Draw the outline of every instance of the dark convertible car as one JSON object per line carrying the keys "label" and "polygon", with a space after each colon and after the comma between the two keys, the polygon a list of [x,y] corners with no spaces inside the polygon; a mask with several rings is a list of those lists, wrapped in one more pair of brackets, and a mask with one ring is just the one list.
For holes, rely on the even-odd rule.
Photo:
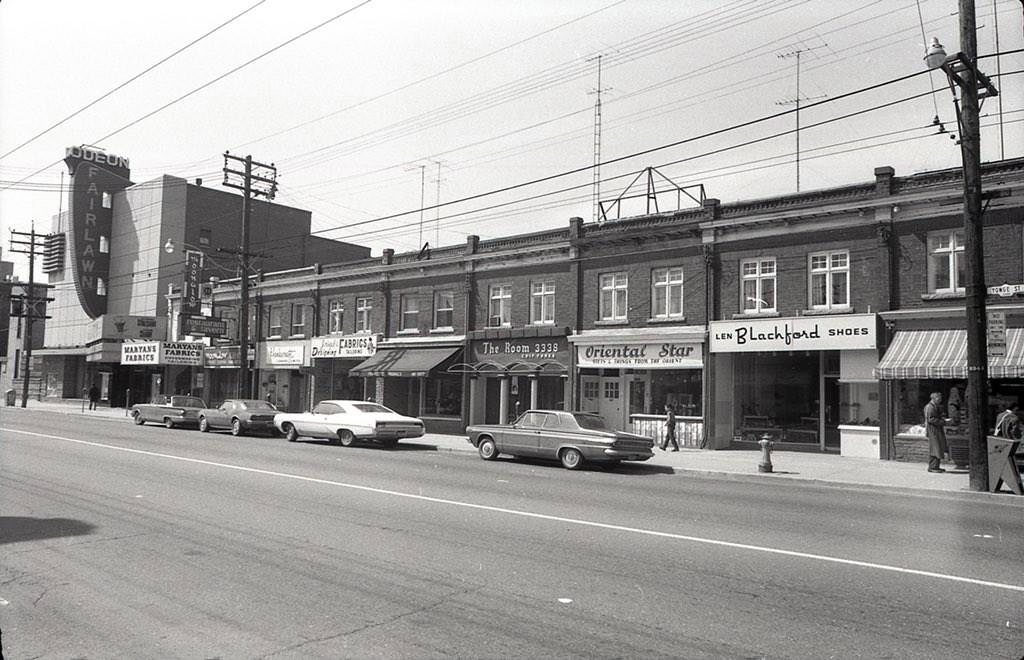
{"label": "dark convertible car", "polygon": [[530,457],[557,460],[567,469],[578,469],[586,462],[614,464],[624,460],[643,461],[653,457],[653,440],[647,437],[614,430],[608,427],[600,416],[594,413],[545,410],[528,410],[511,425],[472,425],[466,428],[468,439],[484,460],[493,460],[502,453],[520,457]]}

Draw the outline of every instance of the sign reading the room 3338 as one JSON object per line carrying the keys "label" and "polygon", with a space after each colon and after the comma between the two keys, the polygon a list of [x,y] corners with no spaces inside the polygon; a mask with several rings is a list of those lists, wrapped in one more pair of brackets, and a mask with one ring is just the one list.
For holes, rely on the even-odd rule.
{"label": "sign reading the room 3338", "polygon": [[110,261],[110,239],[113,214],[111,200],[114,193],[129,186],[130,165],[127,158],[80,146],[66,148],[65,162],[69,168],[71,179],[69,208],[70,212],[71,261],[73,278],[81,305],[90,318],[98,318],[106,312]]}

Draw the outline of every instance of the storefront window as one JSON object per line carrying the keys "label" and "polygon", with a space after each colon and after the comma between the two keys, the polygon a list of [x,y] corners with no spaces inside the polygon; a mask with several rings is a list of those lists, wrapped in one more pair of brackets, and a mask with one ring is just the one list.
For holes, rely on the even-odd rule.
{"label": "storefront window", "polygon": [[496,285],[490,287],[489,298],[489,314],[488,327],[494,327],[511,326],[511,305],[512,289],[511,285]]}
{"label": "storefront window", "polygon": [[531,324],[554,324],[554,307],[555,285],[554,281],[543,281],[541,282],[533,282],[531,286]]}
{"label": "storefront window", "polygon": [[962,230],[931,234],[928,238],[928,273],[929,291],[933,293],[963,291],[964,273],[964,240]]}
{"label": "storefront window", "polygon": [[683,317],[683,268],[669,268],[656,270],[652,274],[652,317],[660,319]]}
{"label": "storefront window", "polygon": [[600,278],[600,320],[627,320],[628,275],[623,272],[602,274]]}
{"label": "storefront window", "polygon": [[372,303],[370,298],[356,298],[356,333],[367,333],[371,331],[371,319]]}
{"label": "storefront window", "polygon": [[776,308],[775,294],[776,274],[776,262],[774,258],[767,258],[741,262],[742,296],[743,300],[742,307],[744,313],[774,312]]}
{"label": "storefront window", "polygon": [[663,414],[667,404],[672,404],[677,415],[684,416],[702,416],[702,371],[698,369],[685,369],[681,370],[651,370],[651,393],[649,414]]}
{"label": "storefront window", "polygon": [[966,423],[967,418],[966,393],[966,382],[941,379],[910,379],[899,381],[899,394],[897,411],[897,429],[899,433],[914,435],[925,435],[926,431],[924,424],[924,408],[928,403],[932,392],[938,392],[942,394],[943,415],[951,420],[949,425],[954,431]]}
{"label": "storefront window", "polygon": [[331,300],[329,304],[328,333],[333,334],[341,334],[343,331],[343,326],[344,306],[342,300]]}
{"label": "storefront window", "polygon": [[418,329],[419,300],[415,295],[404,294],[400,296],[400,325],[399,329],[402,331],[409,331]]}
{"label": "storefront window", "polygon": [[462,381],[460,376],[456,374],[437,374],[431,376],[426,382],[426,395],[422,415],[433,415],[458,416],[461,412],[462,388]]}
{"label": "storefront window", "polygon": [[849,253],[845,251],[812,254],[809,258],[809,272],[810,278],[809,287],[811,299],[810,304],[811,308],[820,309],[845,308],[849,306]]}
{"label": "storefront window", "polygon": [[839,382],[840,408],[839,423],[848,425],[879,426],[879,394],[877,381],[873,382]]}
{"label": "storefront window", "polygon": [[441,291],[435,293],[434,310],[434,328],[453,328],[454,293],[450,291]]}

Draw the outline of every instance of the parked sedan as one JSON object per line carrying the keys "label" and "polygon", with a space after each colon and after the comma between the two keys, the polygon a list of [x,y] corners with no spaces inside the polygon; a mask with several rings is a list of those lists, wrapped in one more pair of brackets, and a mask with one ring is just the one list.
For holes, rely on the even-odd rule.
{"label": "parked sedan", "polygon": [[161,423],[168,428],[179,426],[198,427],[198,414],[200,410],[206,408],[206,403],[198,397],[183,395],[168,395],[160,397],[157,401],[150,403],[133,405],[130,411],[135,423],[141,425],[147,422],[154,422]]}
{"label": "parked sedan", "polygon": [[514,456],[557,460],[566,468],[572,470],[578,469],[588,462],[614,464],[624,460],[639,461],[650,459],[653,455],[653,440],[647,437],[614,430],[607,426],[600,416],[593,413],[544,410],[528,410],[512,424],[500,425],[472,425],[466,428],[468,439],[484,460],[494,460],[502,453]]}
{"label": "parked sedan", "polygon": [[198,426],[201,433],[216,429],[229,429],[234,436],[238,436],[248,432],[259,432],[271,434],[275,433],[274,418],[278,411],[271,403],[262,400],[228,399],[216,408],[205,408],[199,412]]}
{"label": "parked sedan", "polygon": [[302,436],[328,439],[348,447],[358,441],[368,441],[392,447],[399,439],[421,437],[425,432],[423,422],[417,418],[404,416],[373,402],[349,400],[327,400],[317,403],[309,413],[278,413],[274,419],[274,424],[292,443]]}

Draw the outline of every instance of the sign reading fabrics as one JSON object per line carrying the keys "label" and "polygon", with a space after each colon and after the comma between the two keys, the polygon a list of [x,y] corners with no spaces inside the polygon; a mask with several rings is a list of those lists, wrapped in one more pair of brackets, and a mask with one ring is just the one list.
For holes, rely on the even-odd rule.
{"label": "sign reading fabrics", "polygon": [[376,354],[378,335],[368,334],[366,335],[332,336],[312,338],[310,342],[311,347],[310,358],[364,358]]}
{"label": "sign reading fabrics", "polygon": [[577,346],[577,363],[579,367],[598,368],[632,368],[655,369],[701,368],[703,364],[702,344],[694,342],[634,342],[630,343],[614,343]]}
{"label": "sign reading fabrics", "polygon": [[130,342],[122,344],[121,364],[128,365],[161,365],[202,366],[204,345],[199,342],[161,342]]}
{"label": "sign reading fabrics", "polygon": [[871,314],[837,316],[773,318],[711,322],[710,327],[709,350],[714,353],[772,351],[870,349],[876,349],[876,316]]}

